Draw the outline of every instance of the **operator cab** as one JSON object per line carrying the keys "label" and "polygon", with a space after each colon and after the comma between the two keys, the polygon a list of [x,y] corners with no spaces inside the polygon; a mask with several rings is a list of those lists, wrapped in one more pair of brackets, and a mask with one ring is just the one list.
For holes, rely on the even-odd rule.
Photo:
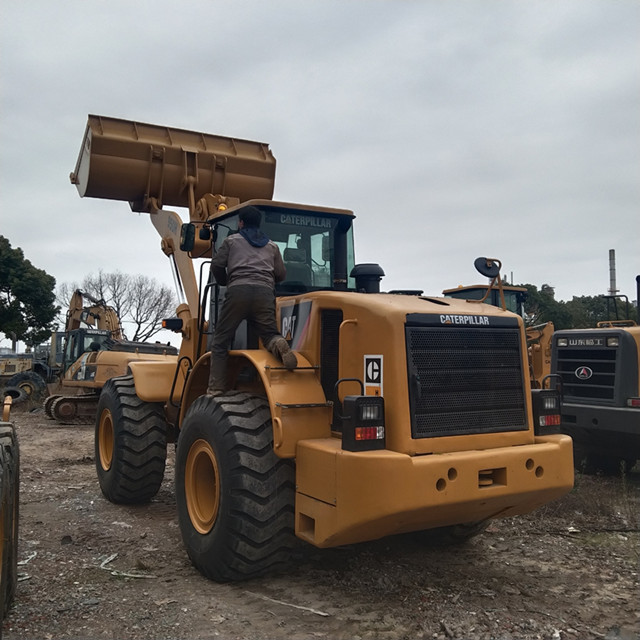
{"label": "operator cab", "polygon": [[354,215],[347,210],[300,207],[291,204],[259,201],[250,201],[214,219],[214,251],[218,250],[227,236],[238,231],[238,215],[244,206],[253,206],[259,209],[263,216],[261,230],[279,247],[287,272],[286,280],[276,285],[276,295],[289,295],[321,290],[340,290],[355,289],[355,279],[349,275],[355,265],[352,223]]}
{"label": "operator cab", "polygon": [[[502,286],[505,302],[507,310],[517,314],[524,318],[524,304],[527,298],[528,293],[526,288],[506,285]],[[468,300],[482,300],[487,293],[488,285],[472,285],[468,286],[460,286],[456,288],[444,290],[442,294],[446,297]],[[494,287],[490,292],[485,302],[494,306],[501,307],[500,290]]]}
{"label": "operator cab", "polygon": [[111,339],[111,332],[106,330],[80,328],[68,332],[65,342],[62,369],[63,373],[86,352],[104,349],[106,344]]}

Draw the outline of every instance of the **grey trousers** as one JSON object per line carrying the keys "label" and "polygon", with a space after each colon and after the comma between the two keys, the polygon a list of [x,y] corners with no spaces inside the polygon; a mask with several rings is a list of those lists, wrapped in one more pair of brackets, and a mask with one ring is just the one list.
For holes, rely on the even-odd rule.
{"label": "grey trousers", "polygon": [[211,363],[208,392],[227,389],[227,363],[228,351],[239,324],[246,319],[256,330],[265,347],[268,348],[273,338],[280,335],[277,329],[275,307],[275,294],[269,287],[239,284],[227,288],[225,299],[215,329],[211,351]]}

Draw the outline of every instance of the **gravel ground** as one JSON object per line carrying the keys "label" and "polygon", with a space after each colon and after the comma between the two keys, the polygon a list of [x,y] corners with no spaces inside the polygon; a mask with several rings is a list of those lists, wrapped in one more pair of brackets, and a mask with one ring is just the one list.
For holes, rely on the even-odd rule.
{"label": "gravel ground", "polygon": [[47,419],[39,408],[29,411],[15,407],[12,416],[18,432],[22,457],[19,585],[16,600],[3,625],[4,640],[76,638],[161,639],[382,639],[451,639],[588,640],[592,638],[640,639],[639,541],[640,469],[620,478],[577,476],[575,489],[564,498],[526,517],[494,521],[486,532],[460,547],[429,546],[416,535],[399,536],[375,542],[326,550],[303,547],[295,562],[282,573],[239,584],[217,584],[204,579],[191,565],[182,544],[176,516],[173,483],[173,455],[170,451],[165,479],[159,494],[149,505],[134,507],[115,506],[103,498],[96,480],[92,425],[60,426]]}

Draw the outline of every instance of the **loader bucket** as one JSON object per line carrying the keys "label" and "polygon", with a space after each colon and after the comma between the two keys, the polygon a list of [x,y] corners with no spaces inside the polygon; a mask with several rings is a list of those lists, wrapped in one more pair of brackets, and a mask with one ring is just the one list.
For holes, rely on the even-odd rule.
{"label": "loader bucket", "polygon": [[147,204],[150,198],[155,198],[160,205],[189,207],[189,183],[193,183],[196,202],[207,193],[237,198],[241,201],[252,199],[271,199],[274,188],[276,162],[268,144],[94,115],[90,115],[75,170],[70,177],[82,196],[125,201],[129,202],[133,211],[148,211]]}

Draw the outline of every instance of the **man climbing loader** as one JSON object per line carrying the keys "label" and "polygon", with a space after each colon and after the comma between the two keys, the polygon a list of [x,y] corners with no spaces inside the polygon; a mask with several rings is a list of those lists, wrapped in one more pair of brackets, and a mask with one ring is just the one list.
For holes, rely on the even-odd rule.
{"label": "man climbing loader", "polygon": [[[109,501],[125,503],[146,502],[158,492],[164,473],[167,443],[177,441],[175,477],[179,521],[186,550],[195,566],[206,576],[221,581],[242,579],[261,574],[288,558],[295,536],[318,547],[343,545],[399,533],[437,528],[460,540],[480,532],[488,519],[525,513],[567,492],[573,485],[571,440],[567,435],[536,436],[526,360],[526,342],[522,319],[501,309],[459,300],[378,292],[382,271],[378,265],[355,264],[352,211],[272,201],[276,161],[266,144],[90,115],[77,164],[71,178],[81,195],[127,201],[134,211],[148,212],[179,278],[184,301],[167,325],[183,335],[178,362],[130,362],[128,374],[108,380],[101,393],[96,424],[96,466],[101,489]],[[298,366],[290,372],[257,341],[251,326],[241,325],[230,353],[226,396],[205,396],[209,370],[208,344],[224,294],[207,272],[206,261],[237,228],[239,213],[248,205],[261,210],[264,231],[281,249],[288,275],[276,288],[279,328],[297,354]],[[190,222],[184,225],[179,215],[164,206],[187,207]],[[192,262],[201,262],[199,287]]]}

